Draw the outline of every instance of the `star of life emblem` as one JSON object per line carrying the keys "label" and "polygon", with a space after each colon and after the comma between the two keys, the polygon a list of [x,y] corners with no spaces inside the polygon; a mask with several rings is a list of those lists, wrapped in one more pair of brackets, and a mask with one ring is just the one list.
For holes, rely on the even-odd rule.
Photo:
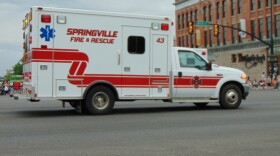
{"label": "star of life emblem", "polygon": [[45,39],[45,41],[49,42],[50,40],[51,39],[55,37],[54,32],[56,31],[53,29],[51,29],[50,25],[46,25],[44,29],[43,27],[39,30],[43,33],[40,34],[40,37]]}

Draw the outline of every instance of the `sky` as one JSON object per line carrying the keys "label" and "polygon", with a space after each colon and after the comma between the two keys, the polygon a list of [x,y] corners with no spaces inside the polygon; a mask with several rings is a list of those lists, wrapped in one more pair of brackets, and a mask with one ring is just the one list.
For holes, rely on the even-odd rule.
{"label": "sky", "polygon": [[176,0],[62,0],[0,0],[0,36],[0,77],[5,75],[7,69],[12,69],[12,66],[16,64],[21,58],[23,54],[22,43],[23,42],[22,35],[23,32],[21,28],[22,26],[22,21],[29,10],[31,6],[39,6],[56,7],[63,8],[82,9],[98,11],[118,12],[122,13],[141,14],[149,15],[166,16],[170,17],[174,20],[175,12],[175,7],[173,4]]}

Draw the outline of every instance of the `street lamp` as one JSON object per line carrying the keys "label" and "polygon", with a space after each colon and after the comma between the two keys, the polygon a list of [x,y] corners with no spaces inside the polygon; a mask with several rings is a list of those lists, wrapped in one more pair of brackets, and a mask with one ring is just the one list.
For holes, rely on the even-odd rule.
{"label": "street lamp", "polygon": [[[271,49],[271,55],[272,57],[274,53],[274,49],[273,34],[273,22],[272,18],[273,14],[273,0],[271,0],[271,36],[270,34],[271,39],[270,37],[271,43],[270,47]],[[274,72],[274,60],[271,60],[271,80],[273,78]]]}

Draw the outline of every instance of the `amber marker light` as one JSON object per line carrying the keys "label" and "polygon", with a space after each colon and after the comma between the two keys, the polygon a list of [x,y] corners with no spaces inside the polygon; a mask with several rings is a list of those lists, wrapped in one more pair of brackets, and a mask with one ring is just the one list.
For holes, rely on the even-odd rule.
{"label": "amber marker light", "polygon": [[247,75],[246,74],[242,74],[241,77],[241,79],[247,79]]}

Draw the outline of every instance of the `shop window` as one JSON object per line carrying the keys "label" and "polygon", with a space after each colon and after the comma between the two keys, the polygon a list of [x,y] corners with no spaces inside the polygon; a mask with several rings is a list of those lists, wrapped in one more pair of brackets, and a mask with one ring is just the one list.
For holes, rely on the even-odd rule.
{"label": "shop window", "polygon": [[242,54],[240,52],[238,55],[238,62],[241,62],[242,60]]}
{"label": "shop window", "polygon": [[232,63],[234,63],[236,62],[236,55],[234,54],[232,54],[232,59],[231,57]]}

